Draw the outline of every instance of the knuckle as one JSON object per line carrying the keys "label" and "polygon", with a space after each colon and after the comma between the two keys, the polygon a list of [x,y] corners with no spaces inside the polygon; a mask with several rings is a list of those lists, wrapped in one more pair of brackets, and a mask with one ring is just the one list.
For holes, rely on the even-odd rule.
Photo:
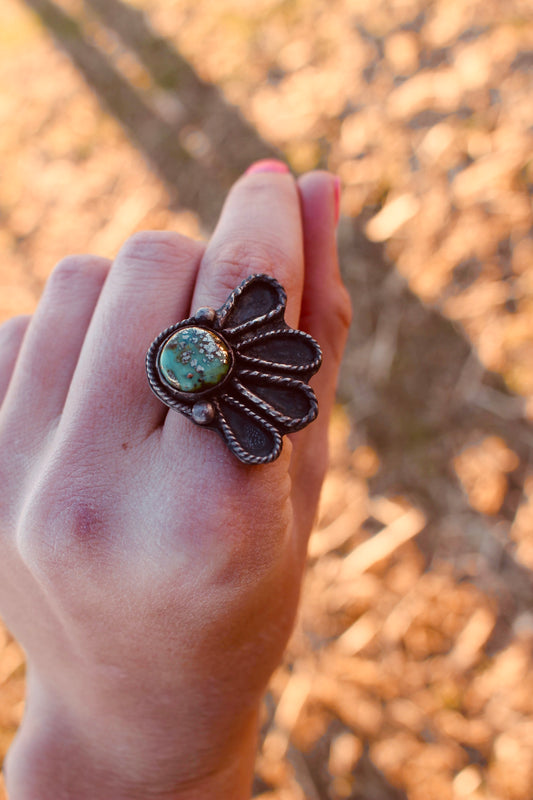
{"label": "knuckle", "polygon": [[270,241],[246,239],[242,238],[224,242],[215,247],[209,258],[208,269],[211,277],[210,288],[216,294],[218,299],[225,300],[228,294],[244,279],[252,274],[264,273],[274,275],[297,274],[298,265],[283,248]]}
{"label": "knuckle", "polygon": [[18,315],[7,320],[0,325],[0,346],[10,346],[21,339],[30,321],[31,317],[30,315]]}
{"label": "knuckle", "polygon": [[188,262],[193,258],[197,258],[203,247],[200,243],[176,232],[154,231],[139,231],[127,239],[121,249],[117,260],[134,268],[138,267],[144,271],[147,264],[165,267],[170,266],[174,269],[181,264]]}
{"label": "knuckle", "polygon": [[106,259],[90,255],[70,255],[60,260],[56,265],[49,280],[61,282],[86,274],[91,275],[99,271],[105,271],[109,263]]}
{"label": "knuckle", "polygon": [[19,517],[16,533],[16,544],[20,557],[28,569],[43,582],[58,590],[71,583],[72,579],[103,563],[108,558],[110,525],[109,516],[99,503],[82,493],[77,495],[73,490],[61,491],[59,486],[43,484],[31,496]]}
{"label": "knuckle", "polygon": [[64,257],[55,267],[48,280],[45,292],[46,299],[52,297],[60,300],[65,297],[71,297],[73,293],[79,291],[80,282],[86,283],[101,283],[107,273],[109,262],[105,259],[92,256],[75,255]]}

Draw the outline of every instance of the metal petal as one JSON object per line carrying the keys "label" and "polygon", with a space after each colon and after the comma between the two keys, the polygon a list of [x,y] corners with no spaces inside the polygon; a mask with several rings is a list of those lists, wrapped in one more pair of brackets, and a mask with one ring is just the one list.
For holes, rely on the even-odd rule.
{"label": "metal petal", "polygon": [[322,358],[320,347],[312,337],[301,331],[285,327],[259,333],[241,342],[238,347],[239,361],[246,367],[278,372],[286,372],[310,376],[317,371],[320,366]]}
{"label": "metal petal", "polygon": [[282,433],[299,430],[315,419],[318,413],[318,404],[313,391],[305,382],[286,376],[270,375],[256,371],[240,370],[238,378],[234,377],[232,384],[233,390],[238,392],[245,404],[259,413],[268,417],[275,423],[277,429]]}
{"label": "metal petal", "polygon": [[217,326],[224,331],[226,335],[231,337],[275,320],[282,319],[286,303],[286,294],[282,286],[273,278],[267,275],[260,274],[251,276],[232,292],[227,301],[217,312]]}
{"label": "metal petal", "polygon": [[218,408],[217,425],[231,451],[243,462],[253,464],[258,464],[271,462],[279,456],[282,446],[282,440],[281,435],[272,424],[247,407],[235,397],[225,395],[215,402]]}

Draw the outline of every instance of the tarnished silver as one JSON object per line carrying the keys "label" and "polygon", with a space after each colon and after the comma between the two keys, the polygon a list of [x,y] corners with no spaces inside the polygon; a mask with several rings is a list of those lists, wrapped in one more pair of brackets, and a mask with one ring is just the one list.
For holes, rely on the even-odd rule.
{"label": "tarnished silver", "polygon": [[[250,276],[237,287],[218,310],[202,307],[193,316],[166,329],[152,342],[146,357],[146,367],[149,383],[156,396],[169,407],[181,412],[198,425],[215,431],[223,437],[230,450],[243,462],[250,464],[263,464],[275,460],[281,452],[283,435],[303,428],[317,417],[318,403],[308,381],[321,365],[321,348],[310,335],[289,327],[285,320],[286,294],[282,286],[272,277],[263,274]],[[188,392],[179,390],[167,381],[160,364],[161,352],[171,337],[179,330],[193,327],[215,332],[230,352],[231,364],[227,373],[218,384],[203,391]]]}

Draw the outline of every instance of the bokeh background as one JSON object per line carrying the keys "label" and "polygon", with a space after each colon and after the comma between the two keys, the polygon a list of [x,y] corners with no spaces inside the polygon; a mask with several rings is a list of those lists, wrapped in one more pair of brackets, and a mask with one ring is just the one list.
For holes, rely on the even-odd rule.
{"label": "bokeh background", "polygon": [[[264,800],[532,800],[533,788],[533,242],[532,230],[533,144],[533,4],[528,0],[77,0],[1,0],[0,19],[0,319],[33,310],[53,264],[67,253],[89,251],[112,257],[126,236],[141,228],[175,229],[195,237],[208,236],[229,185],[256,158],[280,154],[296,173],[321,166],[338,173],[343,183],[339,244],[343,272],[353,300],[354,319],[331,430],[331,464],[314,533],[299,622],[282,667],[275,673],[266,699],[254,794]],[[24,711],[24,657],[11,635],[0,625],[0,757],[6,752]]]}

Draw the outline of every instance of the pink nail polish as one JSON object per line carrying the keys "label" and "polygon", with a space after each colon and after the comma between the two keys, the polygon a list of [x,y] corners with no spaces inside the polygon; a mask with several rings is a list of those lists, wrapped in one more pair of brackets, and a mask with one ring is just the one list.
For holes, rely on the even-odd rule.
{"label": "pink nail polish", "polygon": [[335,213],[335,224],[337,225],[339,221],[340,213],[341,182],[340,179],[337,175],[334,182],[334,191]]}
{"label": "pink nail polish", "polygon": [[289,169],[287,165],[280,161],[272,159],[264,159],[254,163],[246,170],[245,174],[247,175],[262,172],[289,173]]}

